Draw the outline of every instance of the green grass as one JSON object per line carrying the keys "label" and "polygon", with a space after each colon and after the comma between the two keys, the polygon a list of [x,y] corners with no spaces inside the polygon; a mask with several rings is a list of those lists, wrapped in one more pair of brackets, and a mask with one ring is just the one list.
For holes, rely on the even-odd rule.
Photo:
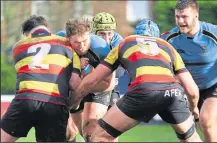
{"label": "green grass", "polygon": [[[119,137],[119,142],[178,142],[178,140],[176,137],[175,133],[172,128],[168,125],[140,125],[126,132]],[[35,136],[34,134],[35,132],[33,128],[29,133],[27,137],[28,138],[21,138],[16,142],[35,142]],[[80,135],[76,137],[78,142],[82,142],[83,140],[81,136]],[[198,132],[202,138],[202,136],[201,133],[198,129]]]}

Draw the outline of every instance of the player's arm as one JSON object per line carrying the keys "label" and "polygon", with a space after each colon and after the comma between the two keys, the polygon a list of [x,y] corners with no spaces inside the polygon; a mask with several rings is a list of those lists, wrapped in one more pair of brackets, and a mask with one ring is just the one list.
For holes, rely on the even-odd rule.
{"label": "player's arm", "polygon": [[[108,88],[110,85],[114,86],[115,84],[115,74],[111,74],[118,66],[119,65],[118,58],[118,48],[119,47],[115,48],[111,51],[109,53],[105,59],[99,64],[93,72],[94,73],[92,76],[92,73],[87,75],[82,81],[81,83],[85,84],[84,87],[85,89],[85,85],[88,90],[83,90],[79,88],[78,88],[75,90],[79,92],[79,94],[83,94],[96,91],[96,89],[98,90],[99,88],[102,92],[102,89],[105,90],[104,88]],[[100,85],[102,86],[102,82],[101,81],[105,82],[103,86],[105,87],[102,87],[95,87]],[[81,87],[80,84],[79,87]],[[114,82],[113,80],[114,78]]]}
{"label": "player's arm", "polygon": [[93,88],[95,88],[96,85],[112,72],[110,68],[107,67],[102,64],[99,64],[94,71],[89,74],[86,76],[84,78],[77,87],[75,91],[75,98],[72,98],[70,102],[74,104],[71,107],[70,105],[71,108],[77,110],[80,104],[80,103],[84,96],[91,92],[92,92]]}
{"label": "player's arm", "polygon": [[76,98],[74,102],[75,103],[73,107],[73,109],[77,109],[80,102],[82,98],[93,90],[97,84],[109,75],[117,68],[119,64],[118,63],[118,49],[116,48],[114,48],[102,62],[96,68],[93,72],[89,74],[84,78],[76,89],[75,94],[76,92]]}
{"label": "player's arm", "polygon": [[69,82],[70,88],[72,91],[75,90],[81,81],[81,64],[79,56],[78,56],[74,50],[72,52],[73,56],[72,65],[72,71],[71,76]]}
{"label": "player's arm", "polygon": [[75,95],[76,97],[75,91],[79,84],[80,84],[81,80],[81,79],[80,75],[76,72],[72,72],[71,75],[69,82],[70,89],[69,94],[69,96],[66,102],[66,103],[70,110],[70,108],[72,108],[73,103],[74,105],[75,99]]}
{"label": "player's arm", "polygon": [[188,95],[188,97],[191,107],[191,109],[193,109],[197,108],[197,106],[199,98],[199,91],[198,87],[192,77],[190,73],[188,72],[185,72],[177,74],[177,76],[181,83]]}
{"label": "player's arm", "polygon": [[106,77],[94,87],[91,91],[92,92],[99,92],[108,91],[112,91],[114,89],[115,85],[115,72],[113,72],[113,73]]}
{"label": "player's arm", "polygon": [[199,118],[199,112],[197,106],[199,99],[199,91],[198,87],[193,79],[191,75],[185,67],[185,66],[181,57],[175,49],[173,49],[174,59],[174,67],[175,71],[174,71],[177,77],[181,83],[183,87],[187,94],[187,95],[190,105],[191,110],[194,114],[195,118]]}
{"label": "player's arm", "polygon": [[70,77],[69,84],[70,89],[69,96],[66,102],[67,106],[70,108],[71,108],[73,103],[74,103],[75,95],[75,89],[77,88],[81,81],[81,71],[80,60],[76,53],[73,51],[72,69],[72,72]]}
{"label": "player's arm", "polygon": [[[116,73],[114,72],[105,78],[94,87],[91,91],[92,92],[97,92],[108,91],[112,91],[114,89],[115,85],[115,79]],[[106,45],[105,46],[98,49],[102,56],[103,57],[108,59],[108,56],[110,52],[110,47],[111,45],[106,42]],[[110,59],[112,59],[116,58],[117,55],[116,56],[117,52],[114,54],[114,52],[113,52],[112,56],[110,53]],[[116,51],[117,51],[118,50],[114,50]]]}
{"label": "player's arm", "polygon": [[102,64],[99,64],[93,72],[89,74],[84,78],[76,89],[76,95],[78,92],[78,95],[86,95],[91,92],[92,92],[92,91],[99,82],[101,81],[112,72],[111,69]]}
{"label": "player's arm", "polygon": [[74,91],[78,86],[81,81],[81,78],[79,74],[74,72],[72,72],[71,75],[69,82],[70,90]]}

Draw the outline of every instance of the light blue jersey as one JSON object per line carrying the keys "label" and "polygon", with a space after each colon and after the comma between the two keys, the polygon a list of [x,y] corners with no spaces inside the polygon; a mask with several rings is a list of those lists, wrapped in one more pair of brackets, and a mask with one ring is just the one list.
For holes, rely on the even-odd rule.
{"label": "light blue jersey", "polygon": [[115,32],[113,37],[112,38],[111,43],[110,43],[113,49],[115,47],[123,41],[123,39],[121,35],[120,35],[116,32]]}
{"label": "light blue jersey", "polygon": [[66,32],[63,30],[56,32],[55,34],[62,37],[66,37]]}
{"label": "light blue jersey", "polygon": [[169,31],[161,35],[161,39],[162,38],[169,42],[178,51],[182,58],[188,70],[189,70],[198,86],[200,90],[206,89],[211,87],[217,83],[217,26],[209,23],[204,22],[200,22],[200,29],[198,33],[192,38],[188,37],[184,34],[180,33],[178,28],[176,27]]}
{"label": "light blue jersey", "polygon": [[90,39],[90,45],[91,43],[90,49],[98,56],[99,60],[99,62],[101,61],[107,56],[111,49],[109,44],[102,38],[94,34],[91,34]]}

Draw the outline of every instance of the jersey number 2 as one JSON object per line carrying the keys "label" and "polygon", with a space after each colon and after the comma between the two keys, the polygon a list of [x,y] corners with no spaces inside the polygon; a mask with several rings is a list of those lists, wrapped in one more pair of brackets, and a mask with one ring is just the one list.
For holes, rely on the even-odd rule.
{"label": "jersey number 2", "polygon": [[39,43],[41,44],[37,44],[32,46],[28,49],[27,53],[33,53],[37,52],[37,49],[40,48],[40,50],[38,52],[33,58],[30,64],[29,63],[29,68],[34,69],[49,69],[49,64],[41,64],[41,62],[44,58],[49,52],[51,48],[51,45],[46,43]]}

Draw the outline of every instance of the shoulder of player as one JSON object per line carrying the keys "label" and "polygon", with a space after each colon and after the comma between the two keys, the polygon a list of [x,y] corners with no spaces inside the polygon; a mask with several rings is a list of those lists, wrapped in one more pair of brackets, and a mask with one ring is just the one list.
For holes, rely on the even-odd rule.
{"label": "shoulder of player", "polygon": [[58,36],[54,34],[49,35],[51,36],[47,36],[43,38],[44,37],[36,38],[31,38],[31,36],[26,37],[23,39],[19,41],[13,46],[13,50],[16,48],[21,46],[24,45],[37,42],[37,43],[39,42],[43,42],[45,41],[49,43],[49,42],[54,41],[57,43],[59,43],[69,49],[71,49],[71,47],[69,43],[67,41],[65,37]]}
{"label": "shoulder of player", "polygon": [[94,34],[92,34],[91,33],[90,38],[91,49],[106,48],[109,48],[110,50],[110,47],[108,43],[102,38]]}
{"label": "shoulder of player", "polygon": [[167,41],[168,41],[180,35],[180,33],[177,27],[174,28],[169,31],[165,32],[160,35],[161,38]]}
{"label": "shoulder of player", "polygon": [[16,43],[14,44],[13,49],[13,50],[17,47],[23,44],[24,42],[25,44],[25,38],[21,40],[20,40]]}
{"label": "shoulder of player", "polygon": [[66,37],[66,32],[63,30],[61,30],[57,32],[54,34],[62,37]]}
{"label": "shoulder of player", "polygon": [[123,40],[123,38],[119,33],[115,32],[113,38],[115,40]]}
{"label": "shoulder of player", "polygon": [[213,24],[201,21],[200,22],[200,26],[202,30],[201,29],[202,34],[207,36],[210,37],[210,38],[215,40],[216,43],[217,41],[217,25],[213,25]]}
{"label": "shoulder of player", "polygon": [[102,38],[94,34],[91,34],[90,41],[91,39],[90,44],[91,45],[90,48],[92,51],[93,52],[100,57],[103,57],[107,55],[110,51],[110,44],[109,44]]}
{"label": "shoulder of player", "polygon": [[123,39],[121,35],[119,33],[115,32],[111,42],[112,49],[113,48],[115,47],[123,41]]}
{"label": "shoulder of player", "polygon": [[52,39],[56,40],[54,39],[59,40],[60,40],[60,41],[68,43],[66,37],[60,36],[55,34],[51,34],[52,38]]}

